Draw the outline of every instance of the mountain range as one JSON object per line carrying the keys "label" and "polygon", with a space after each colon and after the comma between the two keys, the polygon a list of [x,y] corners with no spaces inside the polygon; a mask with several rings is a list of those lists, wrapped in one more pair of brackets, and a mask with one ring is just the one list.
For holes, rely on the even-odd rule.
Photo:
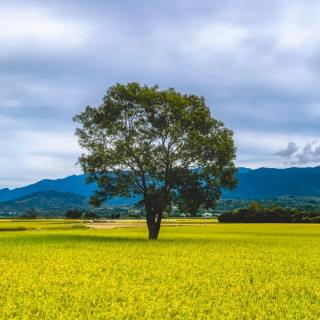
{"label": "mountain range", "polygon": [[[238,185],[236,189],[232,191],[226,190],[223,194],[223,199],[265,199],[274,197],[289,196],[305,196],[320,197],[320,167],[306,168],[298,168],[294,167],[285,169],[261,168],[257,169],[239,168],[237,175],[238,181]],[[50,203],[52,208],[56,208],[79,207],[88,206],[87,198],[91,195],[96,188],[96,184],[86,184],[86,179],[85,175],[74,175],[61,179],[51,180],[45,179],[33,184],[11,190],[7,188],[0,190],[0,210],[4,208],[14,208],[24,206],[30,206]],[[132,205],[137,201],[137,198],[115,198],[106,203],[111,206]]]}
{"label": "mountain range", "polygon": [[224,191],[224,198],[237,199],[257,199],[284,196],[320,196],[320,167],[301,168],[293,167],[284,169],[262,168],[252,170],[244,168],[240,168],[238,172],[238,185],[236,189],[232,191]]}

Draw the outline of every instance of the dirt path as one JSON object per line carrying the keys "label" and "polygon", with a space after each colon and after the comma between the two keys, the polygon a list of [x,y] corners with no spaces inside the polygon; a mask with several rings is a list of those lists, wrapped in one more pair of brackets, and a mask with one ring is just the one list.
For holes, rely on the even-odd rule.
{"label": "dirt path", "polygon": [[[103,222],[89,222],[85,223],[86,226],[90,228],[97,229],[106,229],[125,228],[137,228],[146,227],[146,223],[143,221],[139,222],[119,221],[107,221]],[[169,222],[165,222],[161,225],[164,226],[204,226],[208,225],[204,223],[181,223],[175,222],[171,223]]]}
{"label": "dirt path", "polygon": [[105,229],[124,228],[129,228],[142,227],[146,227],[145,223],[137,223],[119,222],[107,222],[97,223],[93,222],[91,223],[86,223],[85,225],[90,228],[97,229]]}

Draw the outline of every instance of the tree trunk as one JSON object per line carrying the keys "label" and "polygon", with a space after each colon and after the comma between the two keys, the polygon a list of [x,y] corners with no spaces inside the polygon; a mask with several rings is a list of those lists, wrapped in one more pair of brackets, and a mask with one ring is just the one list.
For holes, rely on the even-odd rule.
{"label": "tree trunk", "polygon": [[162,212],[160,213],[155,214],[149,213],[147,211],[147,224],[149,232],[149,240],[157,240],[160,230],[162,216]]}

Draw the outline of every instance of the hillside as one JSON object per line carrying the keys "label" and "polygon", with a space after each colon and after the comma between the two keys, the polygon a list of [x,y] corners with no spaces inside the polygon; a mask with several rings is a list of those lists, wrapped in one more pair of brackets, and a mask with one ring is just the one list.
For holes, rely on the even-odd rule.
{"label": "hillside", "polygon": [[[23,187],[17,188],[10,190],[8,188],[0,189],[0,203],[4,201],[8,201],[16,199],[35,193],[45,191],[55,191],[65,193],[70,193],[80,195],[83,197],[87,198],[91,196],[96,188],[96,184],[86,184],[86,179],[85,175],[73,175],[65,178],[53,180],[46,179],[30,185]],[[137,198],[125,198],[117,197],[113,199],[108,201],[108,204],[113,206],[129,204],[128,205],[134,204],[137,200]]]}
{"label": "hillside", "polygon": [[80,208],[85,209],[90,207],[86,198],[80,195],[68,192],[59,192],[50,190],[48,191],[43,191],[30,194],[13,200],[2,202],[0,204],[0,213],[6,213],[10,212],[18,214],[23,214],[29,209],[34,209],[42,213],[46,213],[52,215],[62,215],[67,210],[73,208]]}
{"label": "hillside", "polygon": [[73,175],[65,178],[53,180],[46,179],[30,185],[10,190],[8,189],[0,189],[0,201],[6,201],[15,199],[23,196],[42,191],[46,191],[51,190],[61,192],[69,192],[80,195],[86,197],[92,194],[95,188],[95,184],[86,184],[86,179],[84,175]]}

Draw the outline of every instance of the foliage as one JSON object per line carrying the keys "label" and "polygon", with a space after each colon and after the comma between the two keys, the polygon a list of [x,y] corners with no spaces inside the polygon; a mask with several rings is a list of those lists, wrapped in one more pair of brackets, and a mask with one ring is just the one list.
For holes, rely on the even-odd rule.
{"label": "foliage", "polygon": [[81,210],[75,209],[71,209],[67,211],[65,215],[67,217],[65,218],[74,219],[80,219],[82,216],[83,212]]}
{"label": "foliage", "polygon": [[221,188],[233,188],[236,182],[234,175],[236,170],[233,161],[235,157],[235,150],[231,131],[225,128],[221,122],[213,119],[203,97],[192,95],[184,95],[172,89],[160,91],[158,87],[141,86],[137,83],[130,83],[126,85],[117,84],[109,89],[100,106],[96,108],[88,106],[85,111],[74,118],[81,126],[76,131],[80,145],[88,152],[80,157],[79,161],[88,177],[88,182],[97,182],[99,188],[92,199],[92,204],[97,205],[112,197],[141,195],[143,199],[141,202],[145,207],[150,239],[157,239],[163,214],[173,202],[177,202],[184,209],[193,213],[201,205],[207,208],[213,207],[221,194]]}
{"label": "foliage", "polygon": [[21,217],[31,219],[36,219],[39,214],[39,212],[34,208],[29,208],[31,209],[27,209],[25,213],[25,214]]}
{"label": "foliage", "polygon": [[[40,319],[44,320],[57,319],[164,319],[312,319],[320,319],[320,290],[319,271],[320,225],[274,224],[265,225],[249,224],[223,224],[215,223],[207,226],[163,227],[161,240],[151,245],[145,238],[146,228],[132,228],[108,230],[68,230],[8,232],[0,232],[0,265],[1,271],[0,294],[0,319]],[[37,221],[26,222],[34,225]]]}
{"label": "foliage", "polygon": [[304,212],[293,210],[288,209],[276,206],[268,207],[264,207],[260,202],[253,202],[248,208],[240,209],[231,212],[227,212],[222,214],[218,217],[219,222],[243,222],[278,223],[289,223],[293,222],[297,223],[310,222],[320,222],[320,212]]}
{"label": "foliage", "polygon": [[307,212],[315,212],[320,211],[320,197],[303,196],[281,196],[283,197],[262,198],[257,200],[243,199],[220,199],[220,200],[216,208],[217,211],[220,212],[230,211],[247,207],[253,202],[258,201],[265,207],[271,207],[276,206],[286,208],[291,210]]}
{"label": "foliage", "polygon": [[85,219],[97,219],[98,217],[98,215],[94,212],[85,212],[83,216]]}

